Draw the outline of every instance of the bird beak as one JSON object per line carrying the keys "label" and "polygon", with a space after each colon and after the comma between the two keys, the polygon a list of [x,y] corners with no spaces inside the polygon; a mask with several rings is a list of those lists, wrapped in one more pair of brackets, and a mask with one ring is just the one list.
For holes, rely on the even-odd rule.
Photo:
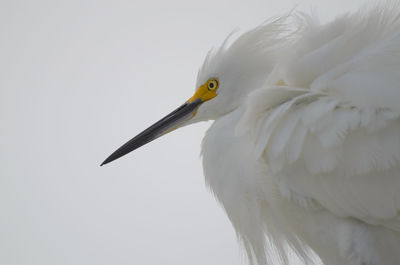
{"label": "bird beak", "polygon": [[111,162],[146,144],[156,139],[161,136],[174,130],[182,126],[189,120],[196,115],[198,107],[204,102],[213,98],[217,95],[216,93],[207,89],[207,85],[205,84],[199,87],[199,88],[191,98],[178,108],[139,134],[123,145],[108,157],[101,165],[101,166]]}

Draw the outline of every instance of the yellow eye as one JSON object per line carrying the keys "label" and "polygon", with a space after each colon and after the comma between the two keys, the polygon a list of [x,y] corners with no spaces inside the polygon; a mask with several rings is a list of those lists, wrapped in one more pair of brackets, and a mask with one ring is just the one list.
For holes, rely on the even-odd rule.
{"label": "yellow eye", "polygon": [[209,91],[216,91],[219,85],[218,81],[216,79],[212,79],[208,81],[208,85],[207,86]]}

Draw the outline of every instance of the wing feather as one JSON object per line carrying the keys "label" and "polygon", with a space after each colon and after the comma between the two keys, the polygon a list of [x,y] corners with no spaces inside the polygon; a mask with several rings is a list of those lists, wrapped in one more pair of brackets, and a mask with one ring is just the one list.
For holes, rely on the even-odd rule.
{"label": "wing feather", "polygon": [[[262,158],[280,187],[282,195],[307,207],[307,201],[313,201],[338,216],[356,218],[367,223],[385,226],[400,232],[400,29],[399,5],[369,10],[364,16],[345,16],[325,25],[318,25],[307,19],[301,33],[288,54],[282,54],[282,61],[273,73],[274,78],[268,78],[265,86],[251,93],[246,101],[244,114],[238,124],[237,133],[249,133],[257,155]],[[282,86],[267,82],[277,79]]]}
{"label": "wing feather", "polygon": [[[256,126],[259,130],[257,139],[253,139],[257,150],[273,174],[286,189],[292,192],[289,197],[300,202],[312,200],[339,216],[346,217],[353,217],[368,223],[383,225],[399,231],[400,225],[399,215],[400,207],[400,117],[389,110],[371,112],[337,100],[326,95],[309,91],[270,110],[258,115],[260,124],[256,122]],[[258,93],[259,100],[262,93]],[[267,91],[264,96],[269,96]]]}

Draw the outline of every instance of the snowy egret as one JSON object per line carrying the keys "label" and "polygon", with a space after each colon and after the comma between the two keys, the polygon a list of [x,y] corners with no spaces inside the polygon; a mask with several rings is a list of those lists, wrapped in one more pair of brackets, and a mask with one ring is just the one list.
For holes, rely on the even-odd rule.
{"label": "snowy egret", "polygon": [[266,23],[234,39],[230,38],[219,48],[210,52],[199,72],[194,95],[177,109],[132,139],[107,158],[102,165],[108,163],[177,128],[198,121],[215,120],[205,136],[202,146],[203,164],[206,181],[226,211],[241,241],[252,264],[266,265],[272,256],[278,256],[280,264],[288,264],[288,253],[294,252],[307,264],[313,263],[314,252],[325,265],[389,265],[400,264],[400,23],[400,4],[387,2],[385,6],[381,5],[363,9],[356,13],[344,15],[327,24],[322,25],[312,17],[294,14]]}

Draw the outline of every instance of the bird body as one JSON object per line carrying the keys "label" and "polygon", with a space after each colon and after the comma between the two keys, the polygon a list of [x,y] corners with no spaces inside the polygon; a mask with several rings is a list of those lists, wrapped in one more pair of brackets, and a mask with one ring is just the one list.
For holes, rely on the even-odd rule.
{"label": "bird body", "polygon": [[[270,239],[283,261],[287,262],[285,245],[289,245],[303,257],[307,257],[308,247],[315,251],[325,264],[357,265],[400,264],[400,123],[399,119],[400,79],[400,24],[398,8],[380,7],[361,14],[346,15],[326,25],[320,25],[312,18],[303,18],[300,32],[287,36],[288,40],[279,35],[267,37],[280,39],[281,43],[263,39],[263,43],[274,43],[265,48],[267,66],[276,61],[261,87],[251,91],[245,101],[235,110],[217,119],[207,133],[203,143],[203,164],[207,183],[224,207],[252,259],[260,264],[266,264],[265,251]],[[273,23],[264,25],[247,34],[263,35],[258,31],[274,32],[271,28],[280,28],[282,21],[278,20]],[[274,31],[282,35],[283,29]]]}
{"label": "bird body", "polygon": [[233,40],[229,37],[220,48],[210,52],[199,72],[195,95],[181,107],[133,139],[110,156],[107,163],[180,126],[204,120],[215,120],[207,132],[202,145],[203,165],[206,182],[227,213],[245,249],[251,263],[262,265],[272,263],[272,256],[279,257],[275,262],[288,263],[288,253],[294,251],[307,264],[314,263],[314,252],[325,265],[400,265],[400,103],[400,6],[393,2],[362,9],[358,13],[344,15],[323,26],[313,17],[291,14],[279,19],[265,23]]}

